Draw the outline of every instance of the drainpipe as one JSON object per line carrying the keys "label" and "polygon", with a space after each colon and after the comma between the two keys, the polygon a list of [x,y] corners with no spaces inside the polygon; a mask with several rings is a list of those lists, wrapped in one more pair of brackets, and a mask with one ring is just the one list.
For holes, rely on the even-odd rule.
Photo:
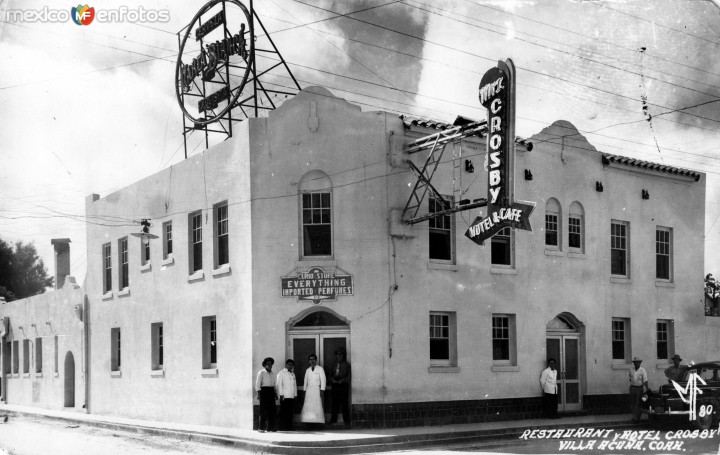
{"label": "drainpipe", "polygon": [[88,300],[86,295],[83,295],[82,313],[83,317],[82,323],[83,323],[81,342],[82,344],[81,351],[83,358],[82,362],[84,386],[85,392],[83,408],[87,414],[90,414],[90,405],[89,401],[90,393],[89,366],[89,358],[90,358],[88,338],[89,338],[88,329],[89,325],[88,316]]}

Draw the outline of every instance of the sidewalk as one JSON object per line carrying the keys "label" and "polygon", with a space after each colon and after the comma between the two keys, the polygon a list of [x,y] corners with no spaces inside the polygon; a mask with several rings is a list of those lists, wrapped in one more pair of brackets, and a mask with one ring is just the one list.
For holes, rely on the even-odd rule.
{"label": "sidewalk", "polygon": [[384,429],[330,430],[311,432],[290,432],[260,433],[256,431],[221,427],[161,422],[67,411],[56,411],[16,405],[0,405],[0,414],[20,415],[68,421],[72,423],[163,436],[212,444],[218,444],[255,452],[285,454],[355,453],[403,450],[427,446],[442,446],[498,439],[517,438],[527,429],[624,427],[628,428],[637,425],[630,422],[629,414],[615,415],[573,416],[557,420],[537,419],[438,426]]}

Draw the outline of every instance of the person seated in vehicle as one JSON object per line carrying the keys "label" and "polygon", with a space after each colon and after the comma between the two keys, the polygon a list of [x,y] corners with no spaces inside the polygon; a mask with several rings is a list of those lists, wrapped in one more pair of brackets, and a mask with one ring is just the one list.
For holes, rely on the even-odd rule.
{"label": "person seated in vehicle", "polygon": [[673,361],[673,365],[667,368],[664,372],[669,382],[673,381],[678,382],[682,381],[685,373],[687,369],[687,366],[681,365],[682,358],[676,353],[671,359]]}

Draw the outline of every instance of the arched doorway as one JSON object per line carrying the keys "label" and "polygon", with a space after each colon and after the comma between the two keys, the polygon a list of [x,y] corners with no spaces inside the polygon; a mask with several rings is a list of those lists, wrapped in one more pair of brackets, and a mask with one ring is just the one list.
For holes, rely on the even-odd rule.
{"label": "arched doorway", "polygon": [[[339,349],[344,349],[346,353],[346,360],[352,364],[350,344],[350,326],[349,321],[332,310],[324,307],[313,307],[305,310],[289,320],[286,327],[288,339],[287,357],[293,359],[295,363],[295,373],[299,394],[304,394],[303,385],[305,371],[308,367],[308,355],[315,353],[318,359],[318,365],[322,366],[328,378],[324,402],[323,402],[327,422],[331,408],[332,386],[330,382],[331,371],[336,364],[335,351]],[[350,394],[352,396],[352,381]]]}
{"label": "arched doorway", "polygon": [[558,407],[558,412],[578,411],[582,409],[582,401],[584,390],[585,355],[584,350],[584,324],[577,319],[573,314],[565,312],[559,314],[546,324],[546,348],[547,358],[555,358],[557,363]]}
{"label": "arched doorway", "polygon": [[75,361],[72,352],[68,351],[65,357],[64,366],[64,407],[75,407]]}

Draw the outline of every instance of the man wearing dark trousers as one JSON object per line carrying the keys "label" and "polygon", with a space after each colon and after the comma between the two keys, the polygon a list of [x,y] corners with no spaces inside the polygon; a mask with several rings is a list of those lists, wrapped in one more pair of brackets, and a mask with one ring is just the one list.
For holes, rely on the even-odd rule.
{"label": "man wearing dark trousers", "polygon": [[557,411],[557,370],[555,370],[556,361],[551,357],[548,361],[548,367],[541,372],[540,382],[543,392],[543,417],[555,419],[559,418]]}
{"label": "man wearing dark trousers", "polygon": [[280,430],[287,431],[291,431],[293,421],[294,405],[297,394],[297,387],[295,375],[293,374],[294,362],[291,358],[286,361],[286,368],[279,372],[277,376],[276,386],[280,401],[280,412],[279,416]]}
{"label": "man wearing dark trousers", "polygon": [[258,432],[272,431],[276,431],[275,421],[276,409],[275,403],[276,397],[276,382],[275,377],[272,373],[272,368],[274,364],[274,360],[269,357],[263,360],[263,369],[258,372],[256,380],[255,388],[260,407],[260,416],[258,428]]}
{"label": "man wearing dark trousers", "polygon": [[351,369],[350,364],[345,360],[345,349],[338,349],[336,352],[336,363],[331,380],[332,386],[332,410],[330,424],[336,423],[339,408],[342,407],[343,422],[346,427],[350,427],[349,396],[349,389],[351,377]]}

